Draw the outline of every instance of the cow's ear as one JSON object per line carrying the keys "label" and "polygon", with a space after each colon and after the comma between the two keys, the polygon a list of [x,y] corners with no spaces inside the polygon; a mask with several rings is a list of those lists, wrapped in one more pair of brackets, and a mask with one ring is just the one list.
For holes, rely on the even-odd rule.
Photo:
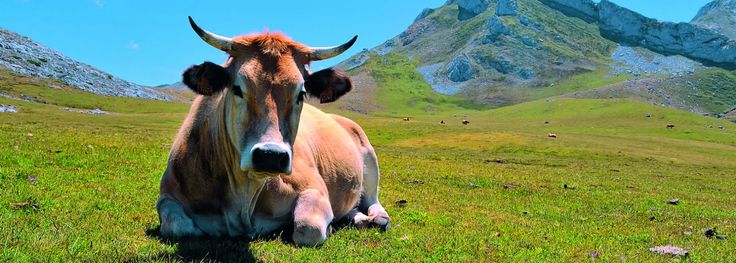
{"label": "cow's ear", "polygon": [[305,82],[305,88],[310,96],[319,98],[321,103],[327,103],[335,101],[352,89],[352,85],[350,77],[344,72],[331,68],[329,69],[325,69],[314,73],[309,76]]}
{"label": "cow's ear", "polygon": [[209,62],[205,62],[199,65],[194,65],[188,68],[183,74],[183,83],[196,93],[203,95],[212,95],[224,89],[230,82],[230,76],[226,70],[222,66]]}

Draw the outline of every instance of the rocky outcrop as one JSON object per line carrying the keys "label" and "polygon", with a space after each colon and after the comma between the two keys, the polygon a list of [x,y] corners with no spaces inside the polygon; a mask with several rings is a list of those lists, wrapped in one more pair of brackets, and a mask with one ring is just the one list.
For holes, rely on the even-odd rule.
{"label": "rocky outcrop", "polygon": [[561,12],[566,15],[579,18],[585,21],[590,23],[598,21],[598,10],[596,5],[593,1],[589,0],[538,0],[548,6]]}
{"label": "rocky outcrop", "polygon": [[[603,0],[597,5],[590,0],[539,0],[548,5],[568,15],[578,17],[590,22],[597,22],[602,36],[619,43],[634,46],[640,46],[667,55],[681,55],[711,66],[717,66],[729,69],[736,69],[736,42],[717,32],[687,23],[680,23],[662,22],[646,17],[628,9],[619,6],[607,0]],[[597,13],[597,18],[593,19],[594,13]]]}
{"label": "rocky outcrop", "polygon": [[515,16],[518,14],[517,11],[518,7],[516,1],[517,0],[499,0],[496,7],[496,15],[499,16]]}
{"label": "rocky outcrop", "polygon": [[425,18],[434,12],[434,9],[428,8],[426,8],[422,10],[419,15],[415,18],[414,22]]}
{"label": "rocky outcrop", "polygon": [[137,85],[123,80],[85,64],[79,62],[67,57],[56,51],[37,43],[30,39],[15,33],[0,28],[0,67],[4,67],[20,75],[55,79],[86,91],[100,95],[130,97],[165,100],[171,100],[171,97],[155,90]]}
{"label": "rocky outcrop", "polygon": [[508,26],[505,25],[501,19],[497,16],[490,16],[485,23],[485,25],[487,32],[485,37],[483,41],[485,43],[491,43],[497,41],[500,36],[506,35],[510,35],[511,31]]}
{"label": "rocky outcrop", "polygon": [[448,71],[448,77],[451,81],[458,82],[463,82],[472,79],[477,75],[467,55],[462,54],[457,56],[449,63],[447,73]]}
{"label": "rocky outcrop", "polygon": [[474,17],[488,9],[490,2],[489,0],[459,0],[455,3],[457,3],[459,9],[458,18],[460,20],[466,20]]}
{"label": "rocky outcrop", "polygon": [[649,18],[605,0],[598,5],[599,13],[599,26],[603,36],[620,43],[644,47],[663,54],[672,55],[681,55],[711,65],[732,69],[736,69],[736,43],[722,34],[687,23],[680,23],[662,22]]}
{"label": "rocky outcrop", "polygon": [[732,39],[736,39],[736,0],[714,0],[700,9],[696,16],[692,19],[691,23],[706,28],[716,31],[727,36]]}

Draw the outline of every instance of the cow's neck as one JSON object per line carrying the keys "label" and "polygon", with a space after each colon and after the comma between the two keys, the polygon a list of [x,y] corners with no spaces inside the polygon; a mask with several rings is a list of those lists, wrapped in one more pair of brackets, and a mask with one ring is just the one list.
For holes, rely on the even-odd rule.
{"label": "cow's neck", "polygon": [[248,233],[255,233],[252,224],[252,216],[254,212],[257,201],[266,178],[259,178],[240,170],[240,161],[241,155],[234,145],[228,138],[226,122],[227,115],[226,110],[225,95],[219,101],[219,106],[216,111],[217,113],[215,118],[218,125],[212,125],[211,133],[218,144],[217,148],[222,150],[219,162],[214,164],[224,168],[228,178],[229,188],[230,207],[228,207],[226,212],[232,216],[232,220],[236,221],[244,227],[241,231]]}

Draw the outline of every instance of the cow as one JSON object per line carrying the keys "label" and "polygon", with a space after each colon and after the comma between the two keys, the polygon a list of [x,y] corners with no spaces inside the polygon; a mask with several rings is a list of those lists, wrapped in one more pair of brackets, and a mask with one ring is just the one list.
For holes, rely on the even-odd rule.
{"label": "cow", "polygon": [[671,129],[675,128],[675,125],[673,124],[667,124],[667,126],[665,126],[669,129]]}
{"label": "cow", "polygon": [[463,125],[467,125],[471,122],[470,121],[463,119],[462,122]]}
{"label": "cow", "polygon": [[403,117],[403,121],[410,121],[410,118],[409,117],[405,117],[404,119]]}
{"label": "cow", "polygon": [[308,63],[337,56],[353,45],[357,36],[342,45],[318,48],[300,44],[279,33],[264,33],[228,38],[203,30],[189,17],[190,26],[208,44],[225,52],[230,57],[222,65],[206,62],[188,68],[183,74],[183,83],[198,94],[173,143],[166,170],[160,182],[160,195],[156,206],[159,214],[160,232],[164,237],[240,237],[253,238],[293,226],[292,240],[296,246],[317,246],[326,240],[330,224],[344,219],[358,227],[377,227],[384,231],[390,229],[390,217],[378,200],[379,169],[376,154],[360,126],[345,117],[327,114],[305,103],[305,96],[315,97],[322,103],[333,102],[353,88],[347,74],[332,68],[310,73]]}
{"label": "cow", "polygon": [[441,120],[440,123],[442,125],[446,124],[445,123],[444,120]]}
{"label": "cow", "polygon": [[550,133],[552,132],[548,133],[547,137],[552,138],[556,138],[559,136],[555,133]]}

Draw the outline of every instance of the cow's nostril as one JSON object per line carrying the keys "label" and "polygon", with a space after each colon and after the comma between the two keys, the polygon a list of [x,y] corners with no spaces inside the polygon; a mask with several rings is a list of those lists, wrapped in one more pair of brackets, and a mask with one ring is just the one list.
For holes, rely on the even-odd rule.
{"label": "cow's nostril", "polygon": [[286,172],[288,169],[290,159],[288,153],[282,150],[277,147],[264,146],[259,148],[254,149],[252,156],[253,165],[256,171],[265,172],[272,172],[277,173]]}

